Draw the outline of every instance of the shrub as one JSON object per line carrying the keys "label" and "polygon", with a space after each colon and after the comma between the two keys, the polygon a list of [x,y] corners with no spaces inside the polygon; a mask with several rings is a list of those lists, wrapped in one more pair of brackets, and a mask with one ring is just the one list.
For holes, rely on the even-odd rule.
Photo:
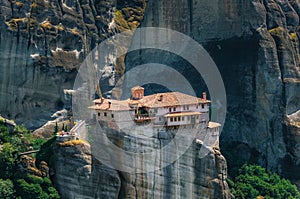
{"label": "shrub", "polygon": [[2,199],[6,199],[15,198],[13,197],[15,192],[14,190],[14,187],[12,181],[8,179],[6,180],[0,179],[0,198]]}
{"label": "shrub", "polygon": [[72,28],[74,29],[69,29],[70,32],[74,35],[80,35],[80,33],[77,28]]}
{"label": "shrub", "polygon": [[17,158],[17,152],[18,152],[15,147],[11,144],[9,143],[4,143],[0,152],[0,178],[4,178],[5,179],[10,178],[13,174],[12,170],[13,172],[15,165],[15,161]]}
{"label": "shrub", "polygon": [[0,125],[0,143],[4,143],[9,141],[10,139],[10,135],[9,131],[7,127],[1,124]]}
{"label": "shrub", "polygon": [[36,3],[32,3],[31,7],[34,8],[38,7],[37,6],[37,4]]}
{"label": "shrub", "polygon": [[16,125],[14,129],[14,133],[17,134],[23,134],[28,133],[28,131],[24,125],[23,124],[21,125]]}
{"label": "shrub", "polygon": [[52,28],[52,24],[48,21],[45,21],[39,25],[44,29],[51,29]]}
{"label": "shrub", "polygon": [[23,6],[23,3],[18,1],[17,0],[16,4],[19,8]]}
{"label": "shrub", "polygon": [[283,29],[280,27],[275,27],[277,28],[270,29],[269,32],[270,34],[277,35],[277,36],[282,34],[283,33]]}
{"label": "shrub", "polygon": [[70,141],[64,142],[59,144],[60,146],[65,147],[70,147],[78,145],[83,145],[84,143],[84,141],[80,140],[72,140]]}
{"label": "shrub", "polygon": [[292,40],[296,40],[297,38],[297,34],[295,32],[291,32],[293,33],[290,33],[290,36]]}
{"label": "shrub", "polygon": [[115,22],[118,26],[123,28],[126,29],[130,29],[130,27],[129,27],[127,22],[124,18],[121,10],[116,10],[115,13],[115,17],[114,15]]}
{"label": "shrub", "polygon": [[54,26],[57,30],[63,31],[65,29],[63,25],[61,24]]}

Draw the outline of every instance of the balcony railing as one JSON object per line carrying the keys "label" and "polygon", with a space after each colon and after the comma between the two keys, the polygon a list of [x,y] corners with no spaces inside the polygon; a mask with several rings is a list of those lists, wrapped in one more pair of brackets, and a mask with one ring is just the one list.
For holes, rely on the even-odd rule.
{"label": "balcony railing", "polygon": [[155,117],[151,117],[147,114],[138,114],[136,115],[134,120],[137,122],[143,122],[150,121],[155,119]]}

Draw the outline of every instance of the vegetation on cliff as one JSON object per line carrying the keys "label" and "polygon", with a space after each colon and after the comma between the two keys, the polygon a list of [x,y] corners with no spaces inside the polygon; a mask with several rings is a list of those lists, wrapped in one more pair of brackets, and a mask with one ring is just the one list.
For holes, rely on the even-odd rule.
{"label": "vegetation on cliff", "polygon": [[280,178],[276,173],[267,172],[265,168],[255,165],[250,165],[244,164],[239,171],[239,175],[235,177],[234,181],[228,179],[228,183],[231,188],[231,192],[235,197],[237,199],[264,199],[300,199],[300,194],[296,186],[292,184],[289,180]]}
{"label": "vegetation on cliff", "polygon": [[[281,178],[278,174],[269,172],[264,168],[256,165],[258,163],[256,154],[259,153],[253,149],[248,149],[247,146],[240,143],[233,143],[241,150],[233,150],[234,148],[233,144],[228,144],[222,143],[222,153],[225,157],[227,161],[229,178],[227,180],[229,185],[231,189],[231,193],[234,195],[236,199],[291,199],[296,199],[300,198],[300,194],[296,186],[292,184],[289,180]],[[244,159],[239,153],[250,154],[252,155],[244,155]]]}
{"label": "vegetation on cliff", "polygon": [[22,199],[37,198],[50,199],[60,198],[60,197],[57,191],[53,186],[51,181],[48,177],[47,172],[41,170],[46,166],[44,161],[38,170],[34,164],[35,160],[34,156],[23,156],[23,158],[27,160],[22,160],[20,153],[35,150],[40,150],[41,145],[46,141],[40,138],[35,138],[32,133],[27,130],[24,126],[17,126],[11,131],[6,127],[3,121],[0,121],[0,198],[17,198]]}

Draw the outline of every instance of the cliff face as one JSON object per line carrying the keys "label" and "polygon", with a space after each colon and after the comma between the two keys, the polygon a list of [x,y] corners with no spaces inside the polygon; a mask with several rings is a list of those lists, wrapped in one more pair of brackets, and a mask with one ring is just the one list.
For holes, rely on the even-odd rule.
{"label": "cliff face", "polygon": [[[142,26],[156,26],[174,29],[189,35],[202,44],[216,62],[224,81],[227,95],[228,111],[225,126],[221,136],[224,144],[233,143],[231,150],[239,151],[234,147],[243,145],[247,151],[254,151],[258,152],[257,162],[269,168],[294,179],[299,182],[299,177],[291,175],[292,171],[299,169],[299,158],[295,153],[299,144],[299,129],[285,125],[287,116],[299,110],[300,83],[299,54],[299,26],[300,2],[296,0],[264,0],[238,1],[228,0],[222,1],[218,0],[206,1],[199,0],[193,1],[179,1],[155,0],[148,2],[147,8]],[[288,159],[289,167],[285,166]],[[246,159],[250,160],[251,153]]]}
{"label": "cliff face", "polygon": [[121,184],[121,180],[118,172],[103,165],[94,159],[91,155],[91,150],[89,144],[84,143],[84,144],[77,145],[72,147],[57,147],[55,156],[56,158],[54,169],[55,167],[55,183],[63,199],[64,198],[92,198],[90,199],[99,198],[118,198],[120,190]]}
{"label": "cliff face", "polygon": [[[299,158],[297,154],[299,143],[299,129],[292,125],[288,118],[299,109],[299,24],[300,4],[299,0],[214,0],[208,1],[200,0],[188,1],[166,0],[147,1],[144,19],[141,26],[155,26],[171,28],[186,33],[202,44],[214,59],[223,77],[227,93],[228,109],[227,118],[222,136],[222,140],[227,143],[239,143],[232,146],[232,150],[240,150],[234,146],[242,146],[247,151],[256,151],[258,155],[257,162],[279,172],[299,182],[299,176],[293,174],[299,169]],[[140,0],[125,1],[115,6],[115,1],[99,0],[69,0],[59,1],[51,0],[15,1],[1,0],[0,8],[0,113],[25,124],[29,127],[36,127],[48,120],[50,115],[57,110],[62,108],[65,102],[63,95],[63,88],[72,88],[76,70],[87,53],[99,42],[115,32],[136,27],[141,22],[146,5],[146,1]],[[117,14],[114,18],[114,6],[118,11],[122,10],[122,15]],[[119,73],[125,69],[121,67]]]}
{"label": "cliff face", "polygon": [[[66,147],[58,146],[56,150],[55,179],[58,189],[63,198],[126,198],[130,199],[145,198],[227,198],[231,198],[226,180],[227,176],[227,170],[226,161],[217,148],[206,148],[208,156],[202,157],[200,150],[202,146],[201,142],[195,141],[187,151],[179,159],[168,166],[152,172],[142,174],[128,173],[112,169],[102,164],[98,161],[92,158],[91,153],[100,153],[86,144]],[[118,132],[107,131],[109,139],[114,142],[119,144],[123,150],[134,151],[146,149],[148,150],[152,148],[154,143],[170,142],[169,138],[161,139],[156,139],[150,138],[143,141],[143,145],[135,143],[134,138],[123,135]],[[149,160],[163,165],[163,161],[167,161],[170,154],[161,153],[155,160]],[[125,168],[131,165],[131,160],[124,160],[122,163]],[[147,160],[139,158],[137,162],[142,165]],[[96,149],[106,150],[99,147]],[[125,157],[118,157],[121,159]]]}
{"label": "cliff face", "polygon": [[[126,1],[121,5],[116,8],[127,12],[125,19],[121,16],[114,20],[116,5],[114,0],[109,1],[105,0],[86,0],[82,1],[76,0],[57,1],[57,0],[46,1],[42,0],[22,1],[16,1],[2,0],[0,4],[0,88],[1,95],[0,102],[0,113],[20,123],[24,123],[27,127],[32,128],[40,126],[50,119],[50,115],[63,108],[66,102],[63,90],[72,88],[76,72],[85,57],[98,43],[116,32],[136,27],[141,19],[145,5],[142,0],[136,1],[134,6]],[[129,5],[131,9],[127,8]]]}

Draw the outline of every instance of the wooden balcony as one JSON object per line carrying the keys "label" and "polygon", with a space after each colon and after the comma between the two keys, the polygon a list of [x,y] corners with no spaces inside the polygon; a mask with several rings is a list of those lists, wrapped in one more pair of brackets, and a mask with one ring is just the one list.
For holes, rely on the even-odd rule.
{"label": "wooden balcony", "polygon": [[147,122],[157,119],[155,117],[151,117],[148,115],[139,114],[137,115],[136,115],[134,120],[136,121],[134,122],[141,123]]}

